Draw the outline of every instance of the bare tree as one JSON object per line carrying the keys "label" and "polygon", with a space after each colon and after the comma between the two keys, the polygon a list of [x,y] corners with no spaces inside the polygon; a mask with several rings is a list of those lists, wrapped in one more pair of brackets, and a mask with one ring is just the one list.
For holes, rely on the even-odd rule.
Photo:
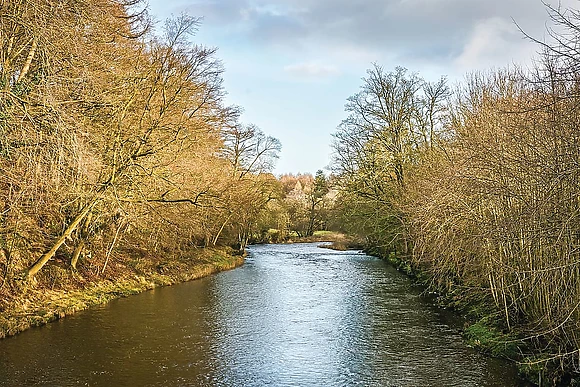
{"label": "bare tree", "polygon": [[242,179],[247,173],[257,174],[271,171],[281,149],[281,144],[279,140],[271,136],[267,136],[256,126],[252,124],[246,126],[239,124],[223,129],[222,135],[224,140],[224,156],[230,160],[235,175]]}

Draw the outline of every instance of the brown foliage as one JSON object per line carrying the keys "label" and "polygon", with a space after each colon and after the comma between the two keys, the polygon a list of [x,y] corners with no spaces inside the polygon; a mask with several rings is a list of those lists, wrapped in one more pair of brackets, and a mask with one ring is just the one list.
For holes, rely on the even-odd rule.
{"label": "brown foliage", "polygon": [[[220,63],[215,57],[215,49],[192,44],[189,40],[199,26],[199,20],[185,15],[167,21],[162,33],[157,35],[151,30],[144,3],[139,0],[58,1],[36,0],[5,0],[0,5],[0,179],[0,248],[4,280],[1,286],[12,285],[24,270],[31,278],[50,261],[102,274],[126,248],[144,249],[165,254],[181,254],[197,245],[216,244],[222,235],[229,242],[248,223],[245,218],[231,215],[245,212],[258,213],[267,203],[247,194],[256,191],[253,185],[262,186],[263,179],[253,164],[242,179],[225,157],[224,128],[237,127],[238,109],[224,106]],[[279,149],[278,140],[262,135],[275,145],[267,154],[274,159]],[[271,166],[268,159],[259,159],[264,170]]]}

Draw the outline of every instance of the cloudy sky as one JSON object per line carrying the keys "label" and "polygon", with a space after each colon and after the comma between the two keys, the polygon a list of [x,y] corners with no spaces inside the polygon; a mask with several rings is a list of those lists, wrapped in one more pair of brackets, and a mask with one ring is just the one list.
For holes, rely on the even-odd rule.
{"label": "cloudy sky", "polygon": [[[388,71],[396,66],[403,66],[429,80],[438,80],[443,74],[453,82],[459,81],[467,72],[507,66],[511,63],[528,64],[537,50],[536,46],[524,39],[514,22],[530,35],[543,39],[549,17],[541,0],[188,0],[149,0],[151,13],[158,21],[183,12],[204,18],[199,32],[193,39],[196,43],[219,48],[218,57],[223,61],[226,71],[224,77],[228,103],[244,107],[242,122],[257,124],[264,132],[282,140],[283,150],[275,171],[279,174],[289,172],[314,172],[327,166],[330,161],[332,134],[345,115],[344,105],[348,97],[357,92],[367,69],[376,61]],[[561,5],[580,8],[579,0],[562,0]],[[556,6],[558,0],[544,0]]]}

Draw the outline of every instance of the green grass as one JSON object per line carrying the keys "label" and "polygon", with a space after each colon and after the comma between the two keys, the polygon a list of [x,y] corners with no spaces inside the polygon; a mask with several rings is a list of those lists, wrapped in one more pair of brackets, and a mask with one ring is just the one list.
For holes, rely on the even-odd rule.
{"label": "green grass", "polygon": [[328,236],[337,234],[336,232],[330,231],[316,231],[312,234],[315,236]]}
{"label": "green grass", "polygon": [[464,333],[467,340],[468,344],[484,352],[496,357],[501,357],[511,359],[516,359],[519,355],[517,341],[514,336],[503,333],[496,327],[492,324],[488,323],[485,318],[467,327]]}

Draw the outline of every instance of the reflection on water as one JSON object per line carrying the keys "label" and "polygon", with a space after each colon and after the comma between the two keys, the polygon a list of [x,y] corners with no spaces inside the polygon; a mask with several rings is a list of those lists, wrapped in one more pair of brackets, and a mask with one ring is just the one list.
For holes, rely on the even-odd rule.
{"label": "reflection on water", "polygon": [[252,246],[245,266],[241,268],[189,283],[158,289],[92,309],[0,342],[0,385],[13,386],[39,385],[162,386],[517,386],[515,368],[501,361],[487,358],[466,347],[462,341],[457,323],[449,314],[428,304],[411,285],[408,279],[381,261],[357,252],[340,252],[317,248],[315,244]]}

